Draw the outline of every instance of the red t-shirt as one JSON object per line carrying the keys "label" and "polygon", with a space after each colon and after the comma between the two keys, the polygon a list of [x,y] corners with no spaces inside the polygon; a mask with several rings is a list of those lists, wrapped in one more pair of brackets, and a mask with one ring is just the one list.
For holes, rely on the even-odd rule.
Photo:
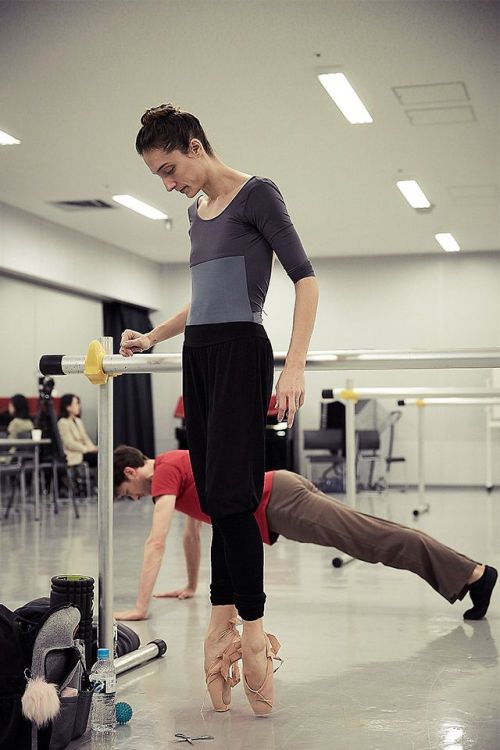
{"label": "red t-shirt", "polygon": [[[209,524],[212,520],[201,509],[190,462],[189,451],[185,450],[174,450],[156,456],[152,484],[152,492],[153,502],[161,495],[176,495],[175,509],[191,517]],[[254,514],[260,529],[263,542],[267,544],[273,544],[278,538],[277,534],[270,534],[267,521],[266,511],[271,491],[274,472],[265,472],[263,494],[258,507]]]}

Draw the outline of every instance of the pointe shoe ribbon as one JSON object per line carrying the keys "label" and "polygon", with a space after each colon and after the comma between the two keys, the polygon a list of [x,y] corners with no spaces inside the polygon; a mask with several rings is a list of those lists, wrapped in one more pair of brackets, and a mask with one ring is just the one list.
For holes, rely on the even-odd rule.
{"label": "pointe shoe ribbon", "polygon": [[239,683],[241,679],[239,667],[237,663],[241,657],[240,649],[241,645],[239,638],[235,638],[235,640],[226,647],[222,652],[217,655],[215,660],[206,673],[206,681],[208,685],[220,676],[230,687],[234,687]]}
{"label": "pointe shoe ribbon", "polygon": [[[221,634],[217,640],[223,642],[231,638],[230,642],[216,655],[215,659],[205,671],[207,691],[210,695],[214,709],[219,712],[228,710],[231,698],[230,692],[231,688],[236,686],[241,680],[240,670],[237,663],[241,657],[241,643],[239,634],[235,627],[240,621],[236,618],[231,618],[226,629]],[[203,711],[206,697],[206,693],[202,708]]]}
{"label": "pointe shoe ribbon", "polygon": [[[277,638],[272,634],[266,632],[266,653],[267,661],[266,676],[260,688],[256,689],[251,688],[244,675],[244,688],[249,702],[255,714],[263,716],[270,714],[272,710],[274,701],[274,694],[273,675],[282,665],[284,660],[276,655],[281,646]],[[279,662],[277,667],[273,670],[273,659]]]}

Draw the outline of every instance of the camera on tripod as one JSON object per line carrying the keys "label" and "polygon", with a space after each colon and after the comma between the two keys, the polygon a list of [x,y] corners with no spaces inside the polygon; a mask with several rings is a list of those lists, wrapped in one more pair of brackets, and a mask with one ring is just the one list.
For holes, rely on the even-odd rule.
{"label": "camera on tripod", "polygon": [[53,378],[46,376],[40,376],[38,379],[39,407],[35,423],[38,428],[42,429],[42,437],[51,439],[51,445],[42,447],[42,460],[48,460],[52,457],[58,458],[59,460],[66,461],[64,451],[58,429],[56,416],[54,412],[54,407],[52,395],[55,386],[55,382]]}
{"label": "camera on tripod", "polygon": [[55,381],[51,377],[45,376],[40,376],[38,379],[38,384],[39,398],[45,400],[51,399],[53,390],[55,385]]}

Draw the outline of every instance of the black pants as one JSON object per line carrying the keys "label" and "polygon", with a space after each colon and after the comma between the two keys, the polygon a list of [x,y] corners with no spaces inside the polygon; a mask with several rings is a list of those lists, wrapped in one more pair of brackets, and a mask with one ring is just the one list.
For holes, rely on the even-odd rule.
{"label": "black pants", "polygon": [[253,514],[261,499],[265,467],[265,428],[267,411],[273,383],[273,357],[270,343],[262,326],[252,323],[225,323],[209,325],[186,326],[183,352],[183,391],[188,445],[193,472],[202,510],[211,517],[213,528],[211,556],[212,565],[211,598],[212,605],[235,604],[241,617],[246,620],[254,620],[263,616],[265,597],[263,586],[263,549],[261,536]]}

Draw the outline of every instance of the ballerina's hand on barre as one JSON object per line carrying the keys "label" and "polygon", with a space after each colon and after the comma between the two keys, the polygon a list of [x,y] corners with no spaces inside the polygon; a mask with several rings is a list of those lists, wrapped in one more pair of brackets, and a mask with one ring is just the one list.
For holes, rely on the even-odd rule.
{"label": "ballerina's hand on barre", "polygon": [[130,329],[123,330],[121,337],[119,353],[120,354],[125,357],[133,356],[133,354],[143,352],[151,348],[153,344],[149,336]]}

